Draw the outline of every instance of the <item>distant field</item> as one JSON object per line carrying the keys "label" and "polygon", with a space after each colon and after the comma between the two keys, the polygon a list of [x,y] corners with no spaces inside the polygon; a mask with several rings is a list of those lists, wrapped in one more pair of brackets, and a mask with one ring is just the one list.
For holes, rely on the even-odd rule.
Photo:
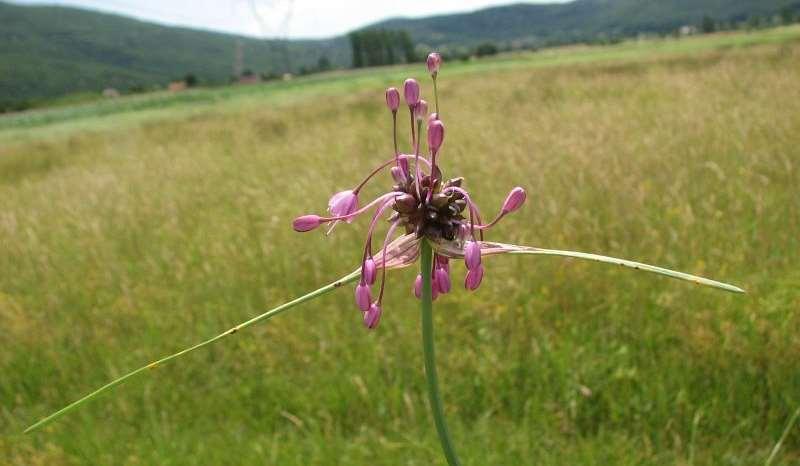
{"label": "distant field", "polygon": [[[357,183],[364,168],[391,154],[390,118],[383,104],[383,87],[426,74],[420,66],[326,75],[284,83],[144,96],[0,117],[0,401],[0,465],[119,464],[443,465],[426,404],[417,303],[410,292],[414,270],[390,274],[385,316],[376,332],[364,331],[349,288],[307,305],[125,386],[34,435],[18,434],[31,422],[130,369],[188,345],[352,270],[358,261],[364,222],[339,228],[331,238],[293,233],[289,223],[297,214],[323,210],[329,194]],[[800,401],[800,61],[800,28],[528,53],[444,66],[441,83],[442,112],[448,131],[443,156],[446,176],[462,175],[484,209],[492,212],[513,185],[528,188],[529,204],[490,234],[490,239],[627,257],[743,285],[750,293],[738,296],[595,264],[544,258],[487,258],[487,277],[477,294],[458,290],[436,302],[439,371],[451,427],[466,465],[763,465]],[[772,465],[800,463],[800,426],[793,426]]]}

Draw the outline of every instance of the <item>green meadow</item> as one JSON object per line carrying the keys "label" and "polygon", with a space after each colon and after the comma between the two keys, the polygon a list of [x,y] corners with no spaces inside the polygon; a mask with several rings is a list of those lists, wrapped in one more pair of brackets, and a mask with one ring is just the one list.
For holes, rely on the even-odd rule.
{"label": "green meadow", "polygon": [[[32,434],[21,434],[28,425],[127,371],[214,335],[265,310],[347,274],[359,263],[367,221],[339,226],[332,236],[294,233],[290,221],[300,214],[324,211],[330,193],[355,186],[372,166],[392,156],[391,119],[383,100],[384,89],[411,75],[421,80],[425,99],[433,95],[423,64],[312,76],[285,82],[129,97],[0,116],[0,465],[444,465],[427,404],[418,303],[411,293],[414,269],[389,272],[381,326],[367,332],[349,286],[144,375]],[[800,27],[682,39],[634,41],[607,47],[571,47],[444,65],[440,77],[441,112],[448,129],[441,160],[447,177],[461,176],[484,211],[495,212],[512,186],[526,187],[529,202],[488,234],[490,240],[629,258],[737,284],[749,292],[742,296],[612,266],[554,257],[487,257],[484,284],[473,294],[459,286],[434,304],[439,372],[450,427],[463,462],[469,465],[792,465],[800,463],[800,426],[789,423],[800,399]],[[364,198],[380,193],[391,183],[388,174],[367,186]],[[463,281],[463,266],[454,265],[454,286]]]}

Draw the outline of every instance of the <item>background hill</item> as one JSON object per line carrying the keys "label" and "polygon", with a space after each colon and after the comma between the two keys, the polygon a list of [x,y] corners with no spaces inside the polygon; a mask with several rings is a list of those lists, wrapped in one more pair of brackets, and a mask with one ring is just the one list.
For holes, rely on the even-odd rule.
{"label": "background hill", "polygon": [[469,13],[444,15],[415,19],[400,18],[387,20],[371,26],[407,30],[417,43],[424,43],[436,47],[474,44],[485,41],[521,41],[536,44],[555,44],[596,39],[600,36],[613,37],[633,36],[642,33],[670,33],[685,25],[699,25],[704,17],[708,16],[718,22],[736,23],[745,22],[752,17],[770,18],[781,13],[785,9],[792,11],[800,11],[800,1],[796,0],[577,0],[566,4],[519,4],[485,9]]}
{"label": "background hill", "polygon": [[[192,72],[203,84],[220,84],[230,81],[239,43],[243,54],[243,68],[266,74],[317,68],[321,59],[335,67],[346,67],[351,65],[350,44],[345,36],[322,40],[294,40],[287,42],[240,37],[234,35],[158,25],[119,16],[72,8],[45,6],[21,6],[0,2],[0,108],[21,108],[38,99],[47,99],[71,93],[99,91],[109,86],[124,91],[160,86]],[[479,43],[492,42],[505,46],[526,45],[538,46],[630,36],[642,33],[666,33],[686,24],[699,24],[705,15],[724,22],[742,22],[753,16],[770,18],[787,8],[800,11],[800,0],[578,0],[567,4],[522,4],[486,9],[464,14],[455,14],[413,19],[393,19],[369,25],[363,29],[382,28],[407,30],[419,49],[465,50]]]}

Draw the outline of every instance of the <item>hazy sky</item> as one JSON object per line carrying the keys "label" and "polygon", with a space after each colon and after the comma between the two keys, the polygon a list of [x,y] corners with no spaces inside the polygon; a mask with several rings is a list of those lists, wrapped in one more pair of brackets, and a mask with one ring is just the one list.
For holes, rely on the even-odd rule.
{"label": "hazy sky", "polygon": [[475,10],[488,6],[515,3],[534,3],[563,2],[567,0],[531,0],[526,2],[519,0],[347,0],[11,0],[22,4],[53,4],[70,5],[118,13],[156,22],[259,36],[320,37],[327,37],[343,33],[381,19],[397,16],[424,16],[433,14]]}

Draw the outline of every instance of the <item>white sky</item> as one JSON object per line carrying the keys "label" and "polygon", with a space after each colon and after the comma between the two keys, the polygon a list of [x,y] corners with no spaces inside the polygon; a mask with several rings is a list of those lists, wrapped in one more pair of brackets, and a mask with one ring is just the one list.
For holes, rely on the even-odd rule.
{"label": "white sky", "polygon": [[[514,3],[562,3],[568,0],[438,0],[322,0],[11,0],[16,3],[27,4],[55,4],[75,6],[117,13],[166,24],[172,24],[262,37],[267,36],[312,37],[319,38],[337,35],[388,17],[405,16],[415,17],[435,14],[468,11],[486,7]],[[258,13],[254,14],[253,5]]]}

